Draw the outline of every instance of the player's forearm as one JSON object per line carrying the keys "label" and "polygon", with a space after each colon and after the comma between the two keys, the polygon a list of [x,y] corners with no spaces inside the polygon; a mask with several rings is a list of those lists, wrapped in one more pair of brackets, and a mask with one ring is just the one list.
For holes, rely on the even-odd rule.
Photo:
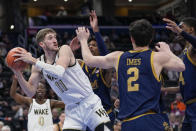
{"label": "player's forearm", "polygon": [[161,90],[162,92],[166,92],[172,94],[174,94],[180,92],[180,88],[178,87],[168,87],[166,88],[162,87]]}
{"label": "player's forearm", "polygon": [[196,37],[189,34],[184,31],[183,30],[180,34],[182,35],[180,36],[183,36],[185,40],[186,40],[194,47],[192,48],[196,48]]}
{"label": "player's forearm", "polygon": [[95,36],[97,43],[98,48],[101,56],[103,56],[109,53],[108,52],[108,51],[105,45],[101,35],[99,32],[94,32],[95,34]]}
{"label": "player's forearm", "polygon": [[35,87],[33,87],[26,81],[21,73],[17,73],[19,74],[14,74],[17,76],[18,82],[20,86],[24,92],[28,97],[33,97],[35,94]]}
{"label": "player's forearm", "polygon": [[10,91],[10,95],[13,99],[16,94],[17,80],[13,78],[13,79]]}
{"label": "player's forearm", "polygon": [[87,44],[87,40],[82,40],[84,41],[79,41],[81,42],[81,46],[82,56],[85,64],[89,66],[91,66],[91,62],[92,64],[91,60],[93,56]]}
{"label": "player's forearm", "polygon": [[35,67],[39,69],[39,70],[43,70],[49,73],[57,75],[60,77],[63,77],[65,70],[65,68],[63,66],[59,65],[53,65],[49,64],[39,61],[37,61],[35,65]]}

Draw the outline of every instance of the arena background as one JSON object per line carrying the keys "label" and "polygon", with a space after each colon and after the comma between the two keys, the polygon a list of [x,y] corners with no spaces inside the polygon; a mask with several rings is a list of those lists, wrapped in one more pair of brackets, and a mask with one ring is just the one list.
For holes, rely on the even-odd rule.
{"label": "arena background", "polygon": [[[0,116],[0,131],[1,131],[1,122],[11,127],[12,131],[26,131],[27,116],[28,108],[24,105],[17,105],[9,95],[9,91],[11,84],[12,73],[9,68],[7,68],[4,60],[9,50],[18,46],[23,47],[32,53],[34,57],[39,57],[42,51],[35,42],[35,35],[39,29],[46,27],[51,27],[57,31],[58,35],[59,44],[68,44],[75,35],[75,29],[79,26],[83,25],[91,29],[89,25],[89,14],[90,10],[94,9],[98,16],[98,21],[101,33],[105,43],[110,51],[119,50],[126,51],[132,49],[129,37],[128,28],[130,22],[139,19],[144,18],[150,21],[155,29],[155,33],[151,48],[157,41],[166,41],[170,46],[172,51],[179,56],[181,53],[184,45],[183,41],[178,41],[178,40],[173,33],[165,29],[165,24],[162,20],[162,18],[166,17],[176,21],[177,23],[183,18],[189,16],[196,17],[196,1],[192,0],[116,0],[0,0],[0,58]],[[178,94],[170,95],[172,94],[163,94],[163,100],[165,107],[165,111],[170,117],[171,124],[174,130],[180,130],[182,118],[183,120],[184,110],[178,109],[174,112],[170,105],[177,100],[181,100],[180,95]],[[169,72],[165,70],[163,72],[164,86],[166,87],[179,85],[177,81],[179,76],[176,72]],[[118,87],[115,81],[115,77],[114,75],[111,96],[114,101],[118,96]],[[58,99],[52,90],[49,90],[49,97],[52,98]],[[31,66],[24,71],[27,78],[28,78]],[[76,51],[76,58],[81,58],[80,51]],[[24,94],[19,87],[18,92]],[[54,110],[54,120],[56,116]]]}

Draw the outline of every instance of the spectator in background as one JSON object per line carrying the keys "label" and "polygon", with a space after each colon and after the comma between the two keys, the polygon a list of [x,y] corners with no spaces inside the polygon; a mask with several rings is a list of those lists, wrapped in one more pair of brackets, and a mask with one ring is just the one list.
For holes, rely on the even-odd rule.
{"label": "spectator in background", "polygon": [[59,122],[60,121],[59,118],[59,112],[57,108],[53,108],[52,110],[53,122],[55,124]]}
{"label": "spectator in background", "polygon": [[104,39],[104,43],[105,43],[107,49],[112,50],[114,50],[116,48],[113,42],[109,40],[111,39],[107,36],[106,36],[102,39]]}
{"label": "spectator in background", "polygon": [[4,124],[1,120],[0,123],[0,131],[2,131],[2,126],[3,128]]}
{"label": "spectator in background", "polygon": [[59,117],[59,121],[60,120],[57,124],[54,124],[54,131],[61,131],[63,127],[63,125],[65,118],[65,113],[63,112],[62,111]]}
{"label": "spectator in background", "polygon": [[11,129],[8,125],[4,125],[6,126],[3,126],[1,131],[11,131]]}
{"label": "spectator in background", "polygon": [[186,107],[184,103],[182,101],[182,97],[180,93],[178,93],[177,92],[175,101],[171,103],[171,110],[172,112],[176,112],[176,110],[179,110],[179,112],[181,115],[185,115],[184,114]]}

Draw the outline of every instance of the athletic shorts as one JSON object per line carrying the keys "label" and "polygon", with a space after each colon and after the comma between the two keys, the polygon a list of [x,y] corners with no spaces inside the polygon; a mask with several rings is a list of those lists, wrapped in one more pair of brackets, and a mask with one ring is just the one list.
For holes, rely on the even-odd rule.
{"label": "athletic shorts", "polygon": [[106,123],[110,121],[109,117],[107,113],[103,107],[100,99],[97,95],[93,94],[83,100],[79,103],[66,106],[65,111],[65,119],[63,127],[63,129],[71,129],[82,130],[86,130],[87,125],[91,130],[93,130],[99,125],[103,123]]}

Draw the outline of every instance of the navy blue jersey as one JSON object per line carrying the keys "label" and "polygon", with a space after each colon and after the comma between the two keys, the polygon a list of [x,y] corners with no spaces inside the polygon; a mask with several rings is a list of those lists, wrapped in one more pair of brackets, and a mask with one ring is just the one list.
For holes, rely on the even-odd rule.
{"label": "navy blue jersey", "polygon": [[88,77],[91,83],[94,93],[98,95],[100,98],[102,102],[102,104],[104,108],[107,112],[108,114],[112,112],[112,104],[110,96],[110,86],[108,85],[107,84],[104,78],[103,70],[98,68],[90,68],[86,65],[84,64],[86,63],[82,62],[81,66],[83,70]]}
{"label": "navy blue jersey", "polygon": [[159,77],[156,75],[153,64],[153,56],[154,52],[150,50],[144,50],[140,51],[129,51],[124,53],[120,56],[119,57],[118,65],[117,66],[117,74],[119,86],[120,101],[120,105],[119,118],[123,119],[140,115],[149,111],[153,111],[158,113],[160,112],[159,103],[160,96],[161,92],[161,85]]}
{"label": "navy blue jersey", "polygon": [[186,67],[185,71],[181,72],[180,75],[179,82],[180,80],[180,87],[181,93],[183,97],[183,99],[185,103],[189,100],[195,98],[196,98],[196,64],[190,57],[188,53],[188,52],[187,50],[184,54],[183,59],[184,65],[185,63],[185,69]]}

